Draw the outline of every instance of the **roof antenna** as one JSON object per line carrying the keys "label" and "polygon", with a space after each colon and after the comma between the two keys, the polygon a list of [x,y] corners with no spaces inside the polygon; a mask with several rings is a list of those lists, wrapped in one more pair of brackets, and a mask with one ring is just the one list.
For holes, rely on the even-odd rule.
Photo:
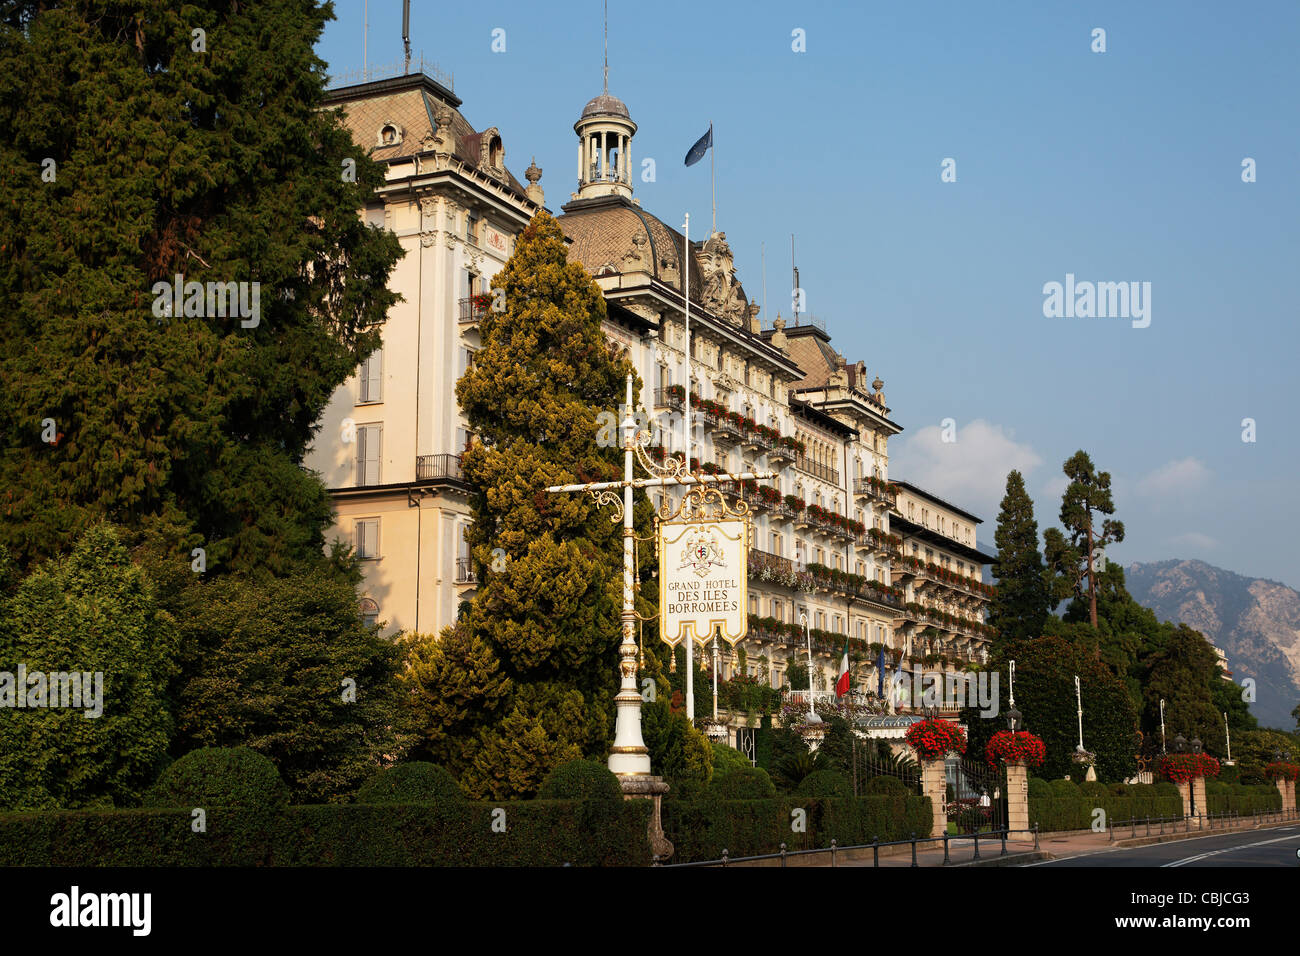
{"label": "roof antenna", "polygon": [[608,0],[605,0],[604,5],[604,67],[603,94],[608,95]]}
{"label": "roof antenna", "polygon": [[404,74],[409,73],[409,67],[411,58],[410,35],[410,0],[404,0],[403,5],[403,17],[402,34],[405,53]]}

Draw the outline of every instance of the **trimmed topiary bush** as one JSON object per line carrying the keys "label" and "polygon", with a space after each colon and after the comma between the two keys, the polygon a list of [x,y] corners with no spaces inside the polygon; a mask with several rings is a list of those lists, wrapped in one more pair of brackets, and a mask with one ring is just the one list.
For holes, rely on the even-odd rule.
{"label": "trimmed topiary bush", "polygon": [[713,776],[717,777],[726,775],[734,770],[748,769],[753,766],[748,758],[734,748],[716,741],[711,743],[713,758]]}
{"label": "trimmed topiary bush", "polygon": [[230,748],[203,748],[184,755],[166,768],[145,796],[144,806],[157,808],[230,807],[263,808],[284,806],[288,802],[289,790],[270,759],[247,747]]}
{"label": "trimmed topiary bush", "polygon": [[796,789],[796,795],[814,798],[832,798],[853,797],[852,787],[848,780],[839,773],[829,770],[814,771],[803,779]]}
{"label": "trimmed topiary bush", "polygon": [[450,772],[438,765],[428,762],[416,761],[397,765],[382,770],[365,783],[358,793],[357,802],[367,804],[403,804],[408,803],[425,804],[445,800],[464,800],[465,796]]}
{"label": "trimmed topiary bush", "polygon": [[538,799],[603,800],[623,800],[623,793],[617,777],[603,764],[591,760],[577,759],[559,765],[546,777],[538,791]]}
{"label": "trimmed topiary bush", "polygon": [[712,781],[709,788],[710,794],[717,799],[728,800],[757,800],[775,797],[776,788],[768,774],[761,768],[751,767],[736,770]]}
{"label": "trimmed topiary bush", "polygon": [[865,790],[868,795],[887,795],[910,796],[911,792],[907,785],[898,778],[887,775],[881,775],[870,778],[865,785]]}
{"label": "trimmed topiary bush", "polygon": [[1072,781],[1061,779],[1049,781],[1049,786],[1052,796],[1058,798],[1077,798],[1082,794],[1078,785]]}
{"label": "trimmed topiary bush", "polygon": [[1085,781],[1079,785],[1079,790],[1082,796],[1103,799],[1113,795],[1107,785],[1096,781]]}
{"label": "trimmed topiary bush", "polygon": [[1034,777],[1029,779],[1028,784],[1028,794],[1031,799],[1050,799],[1053,795],[1049,782],[1043,779]]}

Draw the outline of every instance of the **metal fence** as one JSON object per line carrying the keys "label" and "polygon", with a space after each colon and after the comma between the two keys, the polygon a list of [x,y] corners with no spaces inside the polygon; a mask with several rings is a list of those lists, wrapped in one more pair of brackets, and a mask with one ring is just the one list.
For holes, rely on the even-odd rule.
{"label": "metal fence", "polygon": [[[944,852],[943,865],[951,865],[950,844],[968,840],[973,842],[973,860],[981,859],[979,847],[981,838],[987,844],[992,841],[1000,842],[999,858],[1007,855],[1007,839],[1012,831],[1003,829],[965,835],[945,834],[941,837],[917,837],[914,832],[908,840],[884,841],[874,840],[868,844],[841,846],[833,838],[829,847],[803,850],[789,850],[786,843],[781,842],[779,852],[775,853],[732,858],[725,847],[719,859],[676,864],[662,864],[656,856],[654,865],[666,868],[686,868],[736,865],[778,859],[783,869],[790,858],[829,854],[829,866],[838,866],[838,855],[847,852],[873,850],[873,867],[879,867],[879,852],[882,847],[909,846],[911,851],[911,867],[917,867],[917,843],[943,844]],[[1035,853],[1039,850],[1037,825],[1033,828]]]}

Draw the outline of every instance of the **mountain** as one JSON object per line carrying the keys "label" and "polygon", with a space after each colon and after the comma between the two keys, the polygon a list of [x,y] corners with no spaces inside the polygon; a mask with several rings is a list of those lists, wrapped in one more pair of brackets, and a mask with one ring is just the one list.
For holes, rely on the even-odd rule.
{"label": "mountain", "polygon": [[1263,726],[1294,730],[1295,720],[1290,713],[1300,701],[1300,592],[1272,580],[1250,578],[1195,560],[1172,560],[1157,563],[1133,564],[1126,569],[1126,587],[1135,600],[1154,611],[1161,620],[1181,621],[1196,629],[1226,652],[1234,680],[1239,684],[1246,678],[1254,678],[1258,689],[1251,710]]}

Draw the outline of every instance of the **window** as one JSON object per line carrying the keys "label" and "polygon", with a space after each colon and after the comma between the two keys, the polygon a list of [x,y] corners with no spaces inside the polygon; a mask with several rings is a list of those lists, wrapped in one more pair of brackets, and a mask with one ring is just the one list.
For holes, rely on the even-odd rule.
{"label": "window", "polygon": [[859,559],[856,563],[856,573],[860,576],[865,576],[866,572],[865,566],[865,562]]}
{"label": "window", "polygon": [[360,614],[363,624],[367,627],[373,627],[377,625],[378,620],[379,608],[377,604],[373,599],[367,598],[363,598],[360,603]]}
{"label": "window", "polygon": [[356,463],[356,482],[358,486],[376,485],[380,483],[380,471],[382,436],[382,426],[377,423],[357,426],[356,437],[357,452]]}
{"label": "window", "polygon": [[378,349],[361,363],[359,374],[359,404],[377,403],[382,401],[382,350]]}
{"label": "window", "polygon": [[757,595],[749,595],[749,613],[757,615],[759,612],[759,600]]}
{"label": "window", "polygon": [[817,611],[815,615],[815,620],[814,627],[820,630],[824,628],[824,613],[821,611]]}
{"label": "window", "polygon": [[771,547],[773,555],[783,556],[783,545],[782,534],[774,532],[771,535]]}
{"label": "window", "polygon": [[466,239],[477,245],[478,234],[480,217],[473,212],[469,211],[466,217]]}
{"label": "window", "polygon": [[469,369],[473,368],[475,350],[462,346],[459,351],[459,360],[457,378],[463,377]]}
{"label": "window", "polygon": [[379,555],[379,530],[380,520],[376,518],[367,518],[354,521],[354,550],[358,558],[365,559],[377,559]]}

